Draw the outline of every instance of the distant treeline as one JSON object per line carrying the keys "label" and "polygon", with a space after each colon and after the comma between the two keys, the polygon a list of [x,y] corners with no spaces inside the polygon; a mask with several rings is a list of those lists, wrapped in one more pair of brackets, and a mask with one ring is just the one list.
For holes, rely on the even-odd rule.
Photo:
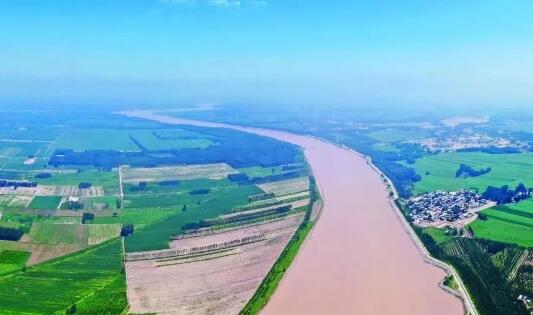
{"label": "distant treeline", "polygon": [[254,166],[272,167],[271,166],[294,163],[298,148],[290,144],[273,139],[227,129],[217,128],[203,128],[187,126],[186,128],[203,134],[219,144],[202,149],[183,149],[135,152],[122,152],[110,150],[91,150],[83,152],[75,152],[70,149],[59,149],[55,151],[48,163],[53,166],[66,165],[91,165],[106,169],[110,169],[119,165],[126,164],[136,167],[153,167],[161,165],[194,164],[226,163],[235,168]]}
{"label": "distant treeline", "polygon": [[38,183],[34,182],[18,181],[12,181],[0,180],[0,187],[11,187],[15,188],[20,187],[36,187]]}
{"label": "distant treeline", "polygon": [[34,176],[37,179],[44,179],[49,178],[53,175],[50,173],[39,173]]}
{"label": "distant treeline", "polygon": [[457,152],[479,152],[491,154],[502,154],[519,153],[522,151],[517,148],[509,147],[504,147],[502,148],[494,146],[490,146],[488,147],[470,148],[466,148],[457,150]]}
{"label": "distant treeline", "polygon": [[526,199],[531,195],[531,190],[528,190],[526,186],[522,182],[513,190],[509,189],[509,185],[505,185],[499,188],[491,186],[487,187],[487,189],[482,193],[482,197],[485,199],[497,202],[498,204],[502,204],[514,202],[518,202],[522,200]]}
{"label": "distant treeline", "polygon": [[470,177],[477,177],[488,173],[491,171],[491,167],[488,167],[484,169],[481,169],[477,170],[470,166],[465,164],[460,164],[459,168],[456,172],[455,177],[465,177],[463,178]]}

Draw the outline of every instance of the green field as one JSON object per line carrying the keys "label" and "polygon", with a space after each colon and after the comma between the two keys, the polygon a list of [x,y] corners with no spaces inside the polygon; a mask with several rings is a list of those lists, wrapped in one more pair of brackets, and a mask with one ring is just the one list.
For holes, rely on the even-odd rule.
{"label": "green field", "polygon": [[436,228],[433,227],[423,228],[423,232],[426,233],[431,236],[434,241],[438,244],[440,244],[450,239],[450,236],[446,234],[444,229]]}
{"label": "green field", "polygon": [[283,173],[282,166],[268,167],[255,166],[251,167],[241,168],[237,169],[240,173],[244,173],[250,178],[258,177],[262,177],[271,175],[275,175]]}
{"label": "green field", "polygon": [[99,314],[98,309],[110,309],[107,313],[118,314],[126,307],[125,285],[124,276],[121,272],[122,268],[121,240],[115,240],[90,249],[29,268],[24,272],[20,272],[0,277],[0,313],[23,313],[50,314],[56,312],[63,312],[66,308],[75,303],[86,313]]}
{"label": "green field", "polygon": [[[533,187],[533,153],[507,154],[492,154],[476,152],[455,152],[428,156],[418,159],[414,165],[406,165],[415,168],[416,172],[422,177],[421,181],[414,183],[414,194],[417,195],[427,192],[438,190],[456,191],[462,188],[468,188],[477,189],[481,192],[485,190],[487,186],[491,186],[500,187],[504,185],[508,185],[514,189],[520,182],[524,183],[527,187]],[[491,167],[492,171],[479,177],[456,178],[455,174],[462,162],[476,169]]]}
{"label": "green field", "polygon": [[117,209],[119,197],[111,196],[103,196],[99,197],[95,197],[83,198],[84,208],[85,209],[97,209],[102,206],[106,209],[113,210]]}
{"label": "green field", "polygon": [[131,130],[127,132],[133,137],[146,149],[151,151],[175,149],[204,149],[214,144],[214,142],[203,135],[202,134],[184,130],[146,130]]}
{"label": "green field", "polygon": [[87,231],[84,225],[78,224],[66,224],[44,223],[33,223],[30,233],[30,237],[33,243],[50,244],[87,244]]}
{"label": "green field", "polygon": [[516,204],[510,204],[503,206],[498,206],[482,211],[487,220],[477,220],[470,225],[477,237],[515,244],[526,247],[533,247],[533,199],[529,199]]}
{"label": "green field", "polygon": [[[246,185],[242,186],[234,185],[219,188],[211,190],[208,194],[196,196],[192,196],[188,194],[182,194],[175,202],[177,205],[173,208],[173,213],[140,229],[136,229],[134,234],[126,238],[126,248],[127,252],[150,250],[168,248],[168,243],[171,236],[181,233],[181,228],[184,224],[204,219],[210,218],[229,211],[236,206],[248,203],[248,196],[262,192],[259,188],[253,185]],[[184,204],[188,205],[186,211],[181,211]],[[124,209],[121,215],[128,213],[129,209]],[[130,223],[136,224],[136,222],[123,222]],[[204,186],[204,188],[209,188],[209,186]]]}
{"label": "green field", "polygon": [[19,270],[21,270],[30,256],[31,254],[30,252],[10,250],[0,250],[0,275]]}
{"label": "green field", "polygon": [[386,128],[387,129],[382,129],[370,132],[366,135],[373,139],[387,143],[391,143],[404,141],[424,138],[429,135],[420,130],[404,130],[400,129]]}
{"label": "green field", "polygon": [[127,131],[119,129],[70,129],[60,136],[59,136],[54,146],[57,149],[73,149],[74,151],[81,152],[88,150],[106,150],[129,151],[140,151],[140,149],[130,138]]}
{"label": "green field", "polygon": [[105,216],[95,217],[94,221],[90,224],[112,224],[114,223],[127,224],[131,223],[135,225],[135,229],[143,227],[164,219],[173,215],[177,213],[177,208],[175,207],[159,208],[150,207],[146,208],[137,208],[127,209],[117,212],[120,214],[116,216],[103,217]]}
{"label": "green field", "polygon": [[32,200],[29,206],[30,208],[39,209],[57,209],[63,197],[59,196],[35,196]]}
{"label": "green field", "polygon": [[45,244],[68,244],[91,245],[119,236],[120,230],[120,224],[76,224],[70,223],[66,224],[54,223],[33,223],[32,227],[29,234],[32,243]]}
{"label": "green field", "polygon": [[89,182],[94,186],[100,186],[104,187],[105,195],[118,194],[119,190],[119,180],[118,171],[111,171],[85,170],[80,170],[82,171],[59,173],[52,173],[51,177],[42,179],[34,178],[32,179],[40,184],[46,185],[77,186],[83,182]]}

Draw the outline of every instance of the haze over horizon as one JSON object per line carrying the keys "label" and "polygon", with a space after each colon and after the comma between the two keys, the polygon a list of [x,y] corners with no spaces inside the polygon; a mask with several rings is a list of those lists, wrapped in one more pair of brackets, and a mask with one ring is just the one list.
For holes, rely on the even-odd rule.
{"label": "haze over horizon", "polygon": [[205,102],[288,103],[322,105],[394,104],[451,106],[474,105],[526,106],[533,101],[533,42],[532,1],[409,2],[339,1],[333,3],[318,1],[198,0],[88,1],[0,1],[0,104],[29,103],[89,104],[112,103],[153,106]]}

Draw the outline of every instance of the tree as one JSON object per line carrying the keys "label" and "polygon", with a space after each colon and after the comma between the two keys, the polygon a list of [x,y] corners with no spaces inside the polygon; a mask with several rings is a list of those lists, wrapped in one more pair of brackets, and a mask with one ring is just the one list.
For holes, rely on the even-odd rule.
{"label": "tree", "polygon": [[94,213],[84,212],[82,215],[81,223],[83,224],[87,221],[92,220],[94,220]]}
{"label": "tree", "polygon": [[76,304],[75,303],[73,304],[67,308],[67,309],[65,313],[68,314],[76,314],[77,310]]}
{"label": "tree", "polygon": [[124,224],[121,229],[121,234],[119,234],[123,237],[129,236],[129,235],[133,234],[134,230],[134,225],[132,224]]}

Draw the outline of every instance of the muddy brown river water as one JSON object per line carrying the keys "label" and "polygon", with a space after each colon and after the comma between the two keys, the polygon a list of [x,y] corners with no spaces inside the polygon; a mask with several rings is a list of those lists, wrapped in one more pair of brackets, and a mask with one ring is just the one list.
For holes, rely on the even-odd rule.
{"label": "muddy brown river water", "polygon": [[303,244],[296,258],[280,283],[278,288],[265,308],[262,314],[463,314],[463,307],[461,301],[438,287],[438,283],[445,275],[444,271],[426,263],[399,220],[387,197],[388,193],[378,173],[370,167],[364,158],[353,152],[311,137],[292,134],[285,132],[256,128],[251,128],[176,118],[157,114],[147,111],[132,111],[123,114],[171,124],[183,124],[210,127],[224,127],[267,136],[295,144],[303,148],[319,185],[324,202],[324,208],[321,216]]}

